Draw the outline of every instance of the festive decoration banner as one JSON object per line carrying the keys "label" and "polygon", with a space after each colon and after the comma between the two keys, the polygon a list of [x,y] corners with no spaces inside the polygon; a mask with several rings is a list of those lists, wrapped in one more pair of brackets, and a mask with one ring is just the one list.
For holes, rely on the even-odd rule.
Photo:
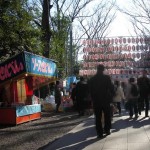
{"label": "festive decoration banner", "polygon": [[82,75],[87,76],[91,76],[95,74],[96,72],[96,66],[99,64],[103,64],[106,68],[106,73],[116,78],[122,77],[126,78],[130,76],[130,75],[134,76],[138,76],[141,75],[141,71],[144,70],[142,69],[147,70],[148,74],[150,74],[150,38],[149,36],[145,37],[118,37],[95,39],[86,39],[82,41],[83,51],[83,60],[79,74],[82,76]]}
{"label": "festive decoration banner", "polygon": [[23,74],[23,75],[27,74],[31,75],[35,75],[47,77],[56,77],[57,75],[57,67],[55,62],[51,61],[51,60],[41,56],[39,56],[25,51],[5,61],[0,64],[0,84],[5,82],[6,81],[13,79],[13,78]]}

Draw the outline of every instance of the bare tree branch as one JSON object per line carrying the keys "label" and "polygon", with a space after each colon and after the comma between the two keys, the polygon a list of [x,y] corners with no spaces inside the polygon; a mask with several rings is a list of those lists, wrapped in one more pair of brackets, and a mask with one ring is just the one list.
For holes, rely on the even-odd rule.
{"label": "bare tree branch", "polygon": [[[110,3],[102,1],[101,2],[94,11],[96,13],[90,18],[90,22],[86,17],[84,20],[85,22],[85,19],[87,23],[85,24],[83,24],[83,20],[80,19],[79,21],[84,31],[85,29],[87,37],[88,38],[92,39],[95,38],[99,38],[103,37],[104,33],[106,33],[106,31],[110,25],[110,23],[114,20],[115,16],[115,12],[112,13],[113,7],[114,9],[115,2]],[[109,3],[109,7],[108,5]]]}
{"label": "bare tree branch", "polygon": [[131,7],[127,8],[124,8],[122,9],[118,7],[118,10],[125,14],[130,18],[130,22],[132,23],[134,30],[137,35],[149,35],[150,33],[150,6],[149,8],[150,4],[150,1],[148,0],[132,0]]}

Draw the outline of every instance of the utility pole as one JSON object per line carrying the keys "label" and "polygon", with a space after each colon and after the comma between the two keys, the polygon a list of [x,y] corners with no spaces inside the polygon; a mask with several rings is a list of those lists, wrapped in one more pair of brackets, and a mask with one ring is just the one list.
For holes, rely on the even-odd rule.
{"label": "utility pole", "polygon": [[73,61],[72,52],[73,54],[72,45],[72,38],[73,40],[72,35],[72,19],[71,17],[70,30],[70,76],[74,75],[73,74]]}

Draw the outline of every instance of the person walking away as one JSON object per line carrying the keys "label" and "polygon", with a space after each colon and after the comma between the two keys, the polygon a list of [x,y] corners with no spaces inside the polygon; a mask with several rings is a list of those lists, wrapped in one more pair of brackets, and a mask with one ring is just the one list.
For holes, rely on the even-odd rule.
{"label": "person walking away", "polygon": [[[122,81],[121,84],[121,86],[123,90],[124,95],[126,95],[126,82]],[[125,106],[125,99],[122,99],[122,104],[124,108]]]}
{"label": "person walking away", "polygon": [[122,100],[126,99],[125,98],[123,90],[121,86],[120,81],[116,80],[114,83],[115,90],[115,94],[113,98],[113,103],[117,105],[117,109],[119,110],[119,115],[121,115],[121,104]]}
{"label": "person walking away", "polygon": [[[129,115],[131,119],[133,117],[133,113],[134,115],[135,113],[135,118],[139,117],[138,116],[138,112],[137,103],[139,95],[138,87],[136,83],[135,82],[135,78],[130,78],[127,86],[127,93],[126,97],[128,102],[128,105]],[[134,110],[134,113],[133,112]]]}
{"label": "person walking away", "polygon": [[139,114],[141,115],[142,106],[144,109],[144,105],[146,106],[145,109],[145,117],[149,117],[148,113],[149,109],[149,97],[148,99],[150,92],[150,80],[147,76],[147,72],[148,71],[144,70],[143,69],[142,76],[138,78],[137,82],[139,89],[140,94],[139,101]]}
{"label": "person walking away", "polygon": [[97,67],[97,71],[96,75],[93,76],[89,81],[89,89],[91,97],[93,104],[94,113],[95,117],[95,122],[97,134],[98,139],[103,137],[102,117],[102,111],[104,115],[104,130],[107,136],[108,135],[110,134],[111,124],[111,112],[110,103],[112,103],[112,100],[114,92],[114,87],[109,76],[104,74],[105,67],[102,65],[98,65]]}
{"label": "person walking away", "polygon": [[59,112],[59,108],[61,103],[61,98],[62,100],[61,95],[61,91],[59,85],[60,87],[60,82],[58,81],[56,81],[55,90],[55,98],[56,108],[56,112]]}
{"label": "person walking away", "polygon": [[76,83],[73,83],[72,87],[73,85],[72,89],[71,96],[71,98],[73,102],[73,107],[76,111],[77,107],[76,96]]}
{"label": "person walking away", "polygon": [[87,97],[88,93],[88,87],[87,82],[85,82],[83,77],[80,77],[80,81],[77,83],[76,88],[76,95],[77,109],[79,116],[83,116],[84,114],[85,105],[85,101]]}

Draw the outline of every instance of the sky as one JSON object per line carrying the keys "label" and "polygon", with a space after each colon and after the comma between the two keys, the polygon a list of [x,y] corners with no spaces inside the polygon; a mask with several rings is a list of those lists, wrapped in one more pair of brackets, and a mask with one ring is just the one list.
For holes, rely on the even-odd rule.
{"label": "sky", "polygon": [[[115,20],[112,22],[111,23],[110,29],[108,29],[108,33],[110,33],[106,36],[109,37],[114,37],[118,36],[116,37],[125,36],[135,36],[135,35],[132,25],[129,20],[129,17],[128,16],[124,14],[119,11],[117,11]],[[124,8],[129,8],[131,4],[132,0],[116,0],[116,5],[123,9]],[[96,6],[94,5],[99,4],[100,0],[94,0],[89,6],[89,11],[90,9],[90,8]],[[106,1],[110,1],[108,0],[103,0]],[[117,7],[113,8],[116,9],[116,8]]]}
{"label": "sky", "polygon": [[[109,37],[114,37],[129,36],[136,36],[136,34],[135,34],[132,26],[126,15],[118,11],[117,10],[117,15],[115,19],[111,24],[111,27],[109,31],[110,31],[108,35],[106,36]],[[116,0],[117,3],[119,7],[124,8],[124,7],[129,8],[129,4],[130,5],[132,0]],[[83,55],[81,55],[83,54],[79,55],[79,60],[82,60],[83,59]],[[96,0],[97,2],[100,0]]]}
{"label": "sky", "polygon": [[109,36],[129,36],[134,35],[133,29],[131,24],[125,15],[119,12],[118,13],[116,19],[114,21],[111,26],[111,33],[110,31]]}
{"label": "sky", "polygon": [[[132,36],[130,35],[134,36],[135,34],[133,30],[133,28],[126,15],[118,11],[117,13],[117,17],[116,18],[113,22],[111,26],[113,27],[111,27],[111,31],[109,35],[110,36]],[[117,0],[117,4],[122,8],[122,7],[126,7],[128,8],[131,3],[129,1],[131,0]]]}

